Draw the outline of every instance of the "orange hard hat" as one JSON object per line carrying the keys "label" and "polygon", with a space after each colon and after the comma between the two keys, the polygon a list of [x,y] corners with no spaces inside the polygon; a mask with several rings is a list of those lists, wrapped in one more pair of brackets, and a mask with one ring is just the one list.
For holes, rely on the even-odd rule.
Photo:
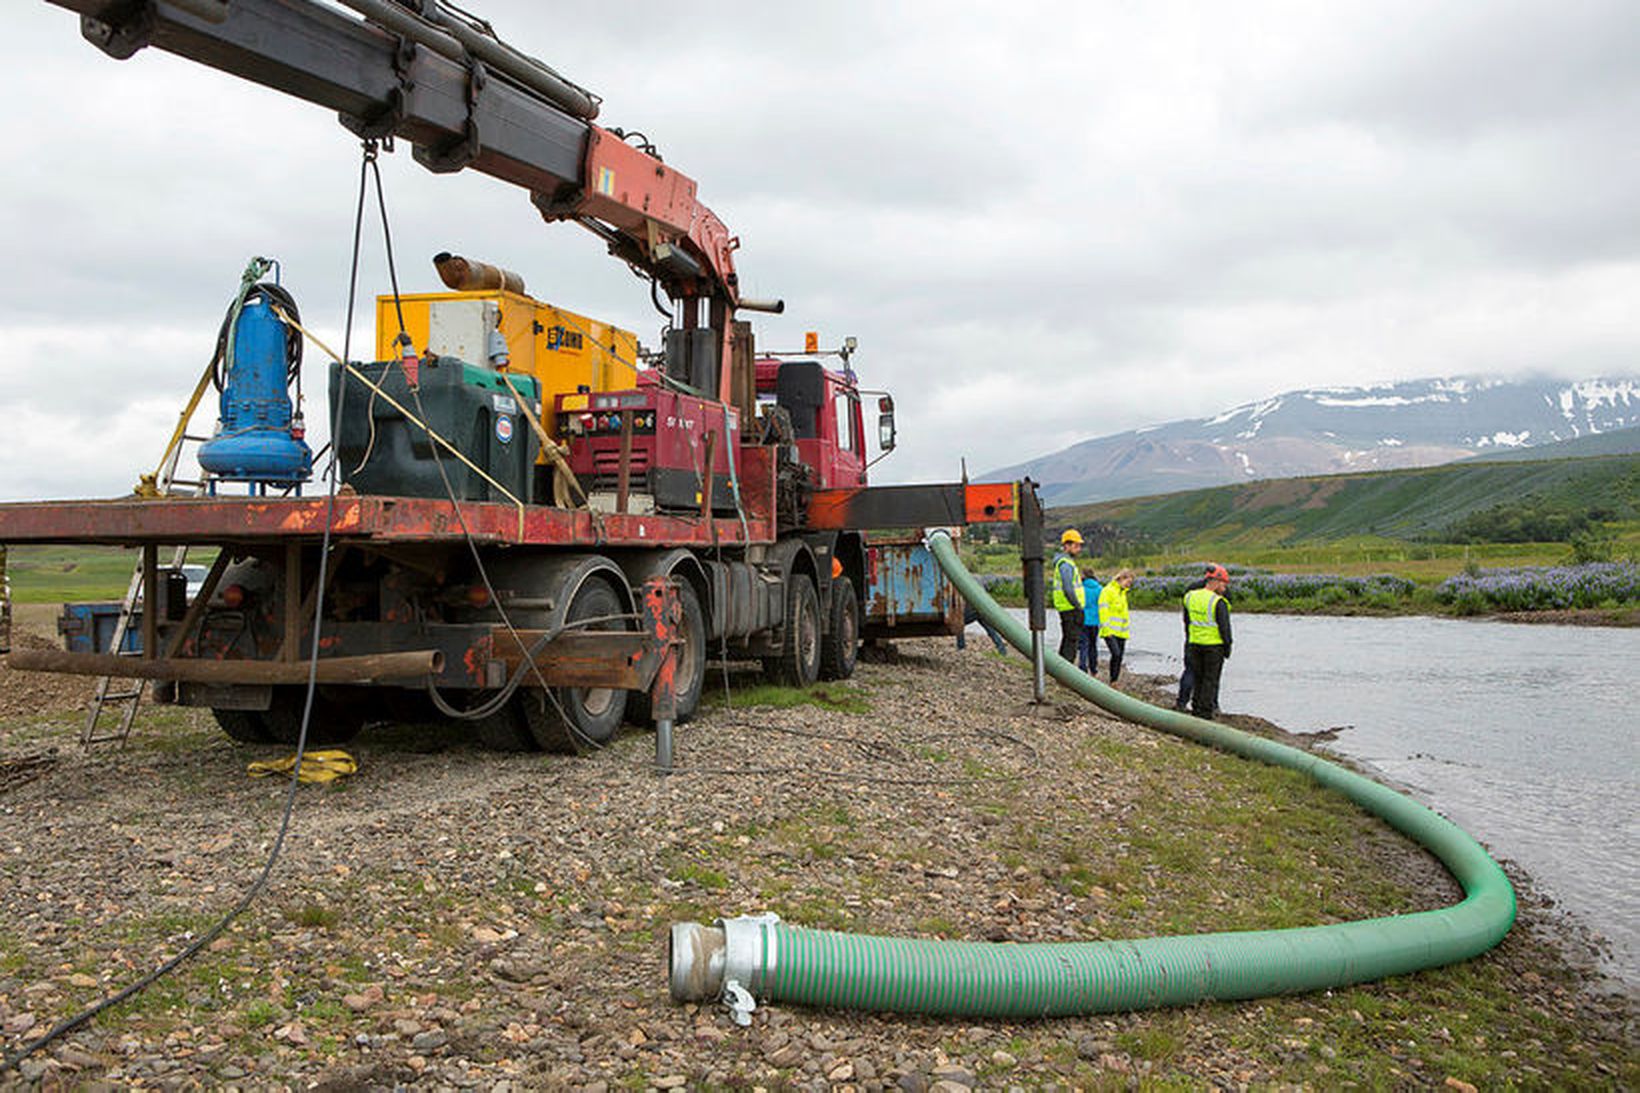
{"label": "orange hard hat", "polygon": [[1205,579],[1223,581],[1228,583],[1230,579],[1229,573],[1224,566],[1216,564],[1211,564],[1206,568]]}

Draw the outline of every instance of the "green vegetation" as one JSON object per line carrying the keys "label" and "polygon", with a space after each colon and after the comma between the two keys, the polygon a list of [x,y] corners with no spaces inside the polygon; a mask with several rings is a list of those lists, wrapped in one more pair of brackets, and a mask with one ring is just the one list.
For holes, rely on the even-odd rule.
{"label": "green vegetation", "polygon": [[722,690],[710,686],[711,680],[702,697],[702,706],[709,709],[731,705],[736,708],[762,708],[787,709],[805,706],[813,706],[846,713],[865,714],[871,709],[866,692],[858,686],[841,683],[820,683],[803,689],[777,684],[758,683],[734,689],[731,699],[726,702]]}
{"label": "green vegetation", "polygon": [[1585,532],[1594,518],[1603,518],[1598,510],[1574,511],[1559,511],[1543,505],[1538,498],[1507,502],[1470,513],[1448,525],[1437,537],[1443,541],[1461,543],[1493,542],[1504,543],[1547,542],[1569,542],[1575,535]]}
{"label": "green vegetation", "polygon": [[1431,468],[1275,480],[1059,509],[1049,515],[1053,525],[1111,526],[1129,543],[1156,548],[1214,544],[1250,549],[1367,539],[1407,543],[1447,540],[1455,523],[1502,505],[1515,505],[1542,518],[1581,515],[1589,521],[1640,522],[1640,454],[1623,454],[1574,459],[1450,464]]}
{"label": "green vegetation", "polygon": [[285,910],[285,917],[294,925],[312,929],[330,930],[336,927],[340,918],[339,912],[334,908],[311,902],[295,908]]}
{"label": "green vegetation", "polygon": [[111,547],[75,546],[14,546],[9,548],[7,569],[14,601],[18,603],[57,603],[81,601],[118,600],[124,596],[134,569],[140,560],[140,552]]}
{"label": "green vegetation", "polygon": [[[1048,529],[1076,526],[1090,545],[1082,569],[1103,578],[1125,565],[1142,574],[1129,599],[1136,608],[1171,605],[1177,598],[1172,575],[1196,576],[1208,559],[1238,568],[1232,592],[1238,610],[1352,614],[1453,613],[1557,607],[1611,611],[1614,621],[1629,621],[1635,601],[1623,582],[1599,581],[1599,594],[1498,596],[1467,589],[1461,598],[1442,582],[1501,569],[1521,576],[1528,569],[1640,560],[1640,454],[1624,453],[1571,458],[1474,461],[1422,469],[1276,480],[1056,509],[1047,514]],[[991,593],[1003,604],[1022,604],[1018,547],[990,529],[976,529],[964,555],[972,571],[988,576]],[[1578,583],[1582,574],[1556,572],[1536,578],[1560,587]]]}
{"label": "green vegetation", "polygon": [[[43,545],[20,545],[7,548],[6,572],[10,580],[13,602],[20,604],[52,604],[89,601],[117,601],[123,599],[141,555],[139,551],[115,547]],[[210,564],[216,553],[214,549],[189,552],[189,564]],[[161,551],[161,564],[169,564],[169,554]]]}

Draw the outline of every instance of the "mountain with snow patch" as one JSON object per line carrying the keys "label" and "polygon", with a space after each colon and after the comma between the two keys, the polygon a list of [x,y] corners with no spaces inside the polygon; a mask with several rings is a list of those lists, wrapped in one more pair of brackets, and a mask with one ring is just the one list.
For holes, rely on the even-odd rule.
{"label": "mountain with snow patch", "polygon": [[1296,391],[1239,406],[1209,418],[1173,422],[1084,441],[1057,452],[981,475],[981,481],[1006,481],[1028,476],[1040,483],[1043,501],[1054,506],[1124,497],[1149,495],[1253,480],[1434,465],[1503,449],[1523,449],[1640,425],[1640,377],[1572,381],[1541,379],[1515,380],[1457,377],[1400,382],[1368,387],[1337,387]]}

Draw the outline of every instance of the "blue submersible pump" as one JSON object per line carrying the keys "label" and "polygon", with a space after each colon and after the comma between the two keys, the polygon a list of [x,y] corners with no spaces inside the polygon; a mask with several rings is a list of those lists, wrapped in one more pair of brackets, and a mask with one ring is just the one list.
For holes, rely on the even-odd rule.
{"label": "blue submersible pump", "polygon": [[217,481],[248,482],[252,492],[267,493],[267,488],[298,489],[312,474],[312,453],[305,440],[301,414],[293,411],[289,385],[296,383],[299,405],[302,337],[298,330],[285,324],[274,311],[275,305],[299,323],[299,315],[293,299],[278,283],[259,280],[275,265],[270,259],[256,258],[247,267],[238,293],[219,332],[213,376],[220,391],[218,424],[212,438],[199,449],[199,463],[208,473],[212,494]]}

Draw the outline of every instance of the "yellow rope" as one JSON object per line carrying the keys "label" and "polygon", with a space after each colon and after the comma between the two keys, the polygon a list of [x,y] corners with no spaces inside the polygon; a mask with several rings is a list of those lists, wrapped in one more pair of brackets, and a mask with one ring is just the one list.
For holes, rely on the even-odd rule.
{"label": "yellow rope", "polygon": [[[304,751],[297,777],[299,781],[309,783],[321,783],[333,781],[355,773],[358,767],[356,760],[346,751],[338,750]],[[296,764],[297,756],[293,754],[281,759],[250,762],[247,766],[247,774],[253,777],[264,777],[276,774],[289,774]]]}

